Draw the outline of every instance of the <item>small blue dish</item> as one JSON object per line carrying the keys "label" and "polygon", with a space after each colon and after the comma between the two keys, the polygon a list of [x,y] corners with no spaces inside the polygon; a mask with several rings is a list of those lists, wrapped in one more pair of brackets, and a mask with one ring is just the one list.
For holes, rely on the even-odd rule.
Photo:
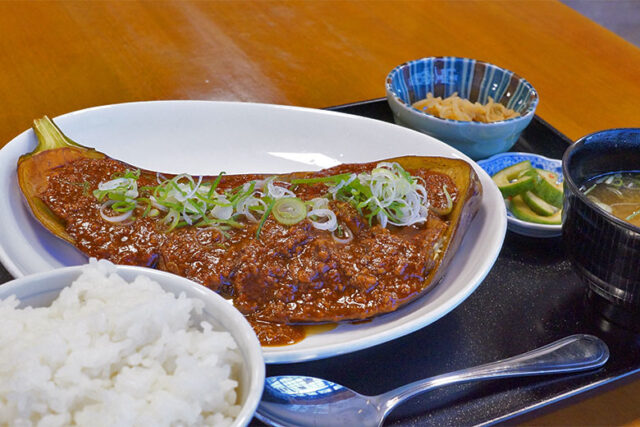
{"label": "small blue dish", "polygon": [[[538,95],[531,84],[513,72],[488,63],[467,58],[445,57],[430,57],[412,61],[399,65],[390,72],[386,79],[386,91],[387,99],[397,124],[428,134],[456,148],[475,160],[485,158],[510,149],[533,118],[538,102]],[[442,119],[426,113],[413,107],[414,103],[425,98],[430,91],[435,97],[447,97],[457,92],[460,97],[474,102],[487,103],[489,97],[521,114],[517,117],[490,123],[473,122]]]}
{"label": "small blue dish", "polygon": [[[539,155],[531,153],[513,152],[508,152],[495,155],[485,160],[477,161],[478,165],[483,169],[491,176],[503,169],[517,163],[528,160],[530,161],[533,167],[550,171],[558,174],[558,183],[563,181],[562,161],[557,159],[552,159]],[[562,225],[550,225],[533,223],[521,220],[517,218],[507,209],[507,213],[508,229],[519,234],[532,237],[556,237],[562,234]]]}

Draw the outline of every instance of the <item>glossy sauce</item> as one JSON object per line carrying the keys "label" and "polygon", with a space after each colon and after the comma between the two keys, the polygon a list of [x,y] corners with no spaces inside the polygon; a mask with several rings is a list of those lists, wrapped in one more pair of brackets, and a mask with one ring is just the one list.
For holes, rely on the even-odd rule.
{"label": "glossy sauce", "polygon": [[291,345],[301,341],[306,337],[330,331],[338,327],[338,323],[328,323],[304,325],[292,325],[252,320],[249,315],[248,319],[262,345],[267,346],[282,346]]}
{"label": "glossy sauce", "polygon": [[[346,244],[334,240],[330,232],[315,229],[307,219],[287,227],[269,216],[262,227],[259,239],[255,239],[257,224],[245,223],[243,228],[229,230],[226,236],[215,228],[182,227],[165,234],[157,218],[143,217],[122,223],[110,223],[101,218],[99,211],[100,204],[92,194],[99,183],[109,180],[114,173],[126,171],[126,164],[108,159],[80,159],[63,167],[53,176],[41,197],[51,210],[66,221],[67,232],[75,239],[77,247],[89,256],[108,259],[116,263],[151,266],[192,279],[234,300],[234,304],[252,323],[262,343],[268,345],[284,345],[299,341],[309,332],[298,323],[357,321],[391,311],[423,291],[425,279],[435,266],[447,224],[446,219],[430,213],[426,224],[383,228],[378,225],[371,226],[348,202],[331,201],[330,206],[340,222],[353,233],[353,240]],[[455,200],[457,192],[454,182],[447,175],[419,170],[409,172],[424,178],[432,206],[445,206],[444,185]],[[292,187],[298,197],[307,200],[327,193],[325,183]],[[368,170],[376,166],[368,165],[343,165],[310,175],[319,176]],[[229,189],[261,176],[223,176],[218,189]],[[157,185],[156,174],[142,172],[138,185]]]}

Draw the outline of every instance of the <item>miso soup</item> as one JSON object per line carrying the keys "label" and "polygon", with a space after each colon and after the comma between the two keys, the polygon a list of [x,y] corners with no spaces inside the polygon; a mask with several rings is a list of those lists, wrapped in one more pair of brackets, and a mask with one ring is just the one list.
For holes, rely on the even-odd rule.
{"label": "miso soup", "polygon": [[636,171],[632,172],[623,172],[604,175],[591,179],[581,186],[580,190],[591,200],[599,206],[611,214],[636,226],[640,227],[640,172]]}

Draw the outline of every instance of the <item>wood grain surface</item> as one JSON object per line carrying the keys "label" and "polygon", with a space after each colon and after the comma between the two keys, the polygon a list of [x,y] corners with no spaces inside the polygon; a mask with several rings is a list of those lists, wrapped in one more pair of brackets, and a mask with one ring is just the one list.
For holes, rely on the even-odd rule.
{"label": "wood grain surface", "polygon": [[[539,115],[573,140],[593,131],[617,127],[640,127],[640,50],[556,1],[272,1],[164,2],[1,1],[0,12],[0,147],[29,127],[33,118],[46,114],[52,116],[92,106],[133,101],[168,99],[234,100],[316,107],[324,107],[384,96],[383,79],[394,66],[408,60],[429,56],[462,56],[484,60],[515,71],[532,83],[540,94]],[[548,424],[622,424],[640,418],[640,409],[635,396],[640,395],[640,384],[636,383],[532,422]],[[612,419],[606,410],[614,400],[620,417]]]}
{"label": "wood grain surface", "polygon": [[572,139],[606,128],[640,125],[637,101],[640,97],[640,50],[556,1],[476,1],[428,2],[381,1],[255,2],[68,2],[5,2],[0,2],[0,89],[0,140],[3,144],[28,127],[33,118],[45,114],[52,116],[96,105],[142,100],[171,99],[237,100],[321,107],[384,96],[383,81],[389,70],[399,63],[424,56],[453,55],[485,60],[512,70],[528,79],[541,94],[538,114]]}

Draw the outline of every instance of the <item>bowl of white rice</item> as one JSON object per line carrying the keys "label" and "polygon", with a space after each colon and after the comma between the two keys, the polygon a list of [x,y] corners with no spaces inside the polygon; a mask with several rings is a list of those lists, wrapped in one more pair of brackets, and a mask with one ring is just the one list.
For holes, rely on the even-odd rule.
{"label": "bowl of white rice", "polygon": [[18,279],[0,286],[0,425],[47,426],[88,425],[94,426],[191,425],[244,426],[251,421],[262,394],[265,369],[260,345],[250,325],[232,305],[212,291],[187,279],[164,272],[138,267],[114,265],[106,261],[91,260],[87,265],[59,269]]}

